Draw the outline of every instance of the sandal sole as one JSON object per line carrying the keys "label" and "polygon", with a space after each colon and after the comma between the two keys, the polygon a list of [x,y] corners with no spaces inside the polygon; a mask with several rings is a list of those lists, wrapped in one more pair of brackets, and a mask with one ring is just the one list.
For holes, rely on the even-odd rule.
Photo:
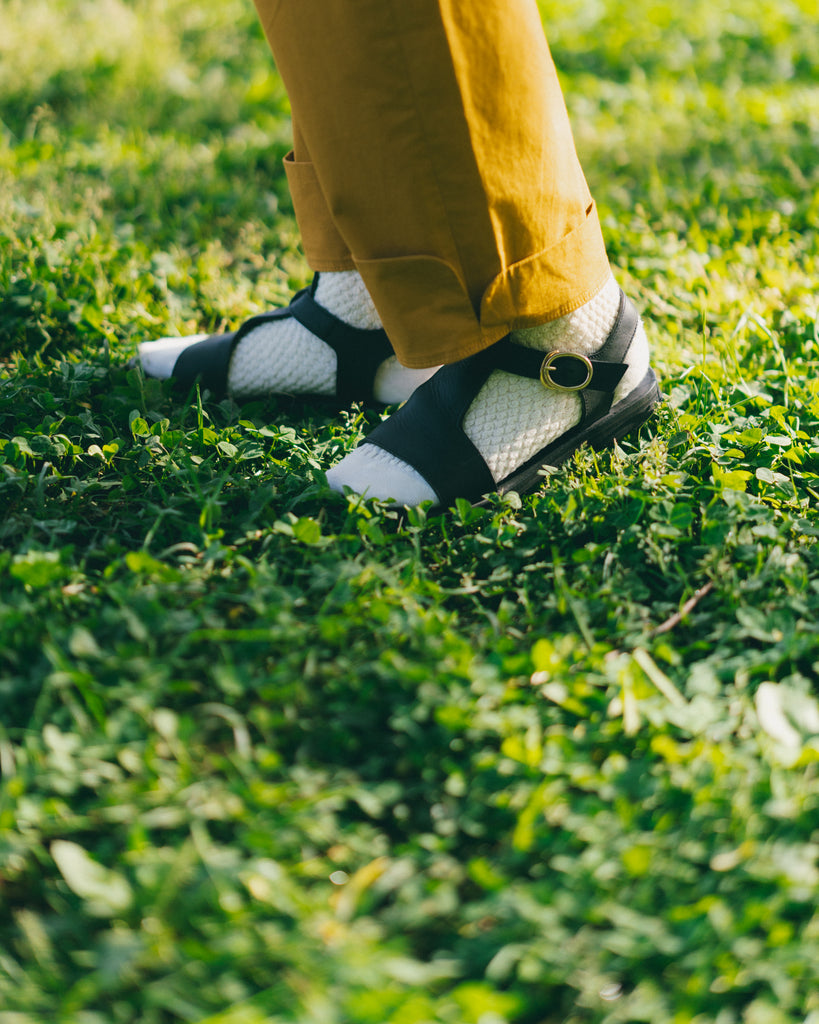
{"label": "sandal sole", "polygon": [[[639,427],[649,419],[662,397],[654,371],[649,369],[641,382],[623,399],[611,408],[606,415],[590,424],[574,428],[541,450],[525,464],[497,485],[497,492],[502,494],[513,490],[521,494],[526,494],[536,489],[543,482],[543,470],[548,467],[558,467],[565,462],[585,443],[598,450],[607,448]],[[488,504],[484,499],[479,505]]]}

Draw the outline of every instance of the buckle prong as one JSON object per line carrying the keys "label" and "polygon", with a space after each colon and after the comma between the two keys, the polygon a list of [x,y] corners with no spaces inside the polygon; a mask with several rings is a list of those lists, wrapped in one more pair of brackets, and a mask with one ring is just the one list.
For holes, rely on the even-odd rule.
{"label": "buckle prong", "polygon": [[[544,387],[563,392],[572,392],[582,390],[588,386],[592,379],[593,373],[593,365],[590,359],[584,355],[578,353],[553,350],[544,357],[540,370],[540,380]],[[563,385],[554,379],[553,373],[556,361],[565,358],[574,359],[581,363],[585,369],[586,373],[585,379],[574,385]]]}

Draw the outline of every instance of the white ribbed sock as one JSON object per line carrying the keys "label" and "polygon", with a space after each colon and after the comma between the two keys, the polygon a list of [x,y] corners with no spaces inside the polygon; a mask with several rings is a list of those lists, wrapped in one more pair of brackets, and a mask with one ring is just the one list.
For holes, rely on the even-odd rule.
{"label": "white ribbed sock", "polygon": [[[581,399],[575,394],[546,390],[540,382],[494,370],[471,405],[464,419],[464,431],[482,455],[496,482],[501,481],[544,447],[580,421]],[[328,484],[339,492],[346,486],[360,494],[406,505],[416,505],[428,500],[437,501],[435,492],[418,472],[395,456],[374,445],[365,443],[349,454],[327,474]],[[570,314],[531,329],[513,332],[512,341],[543,352],[555,348],[590,355],[602,346],[615,322],[619,308],[620,291],[613,277],[593,299]],[[628,353],[629,368],[615,391],[613,402],[619,401],[642,380],[648,370],[648,344],[641,324]]]}
{"label": "white ribbed sock", "polygon": [[[336,387],[337,356],[333,349],[291,317],[262,324],[243,337],[232,354],[228,372],[228,391],[237,398],[276,393],[334,395]],[[320,273],[314,297],[316,302],[350,326],[363,329],[379,329],[381,321],[360,274],[354,270]],[[437,369],[413,370],[403,367],[394,356],[384,360],[377,372],[374,383],[374,397],[379,401],[390,404],[405,401],[416,387],[431,376]],[[191,344],[208,336],[197,335],[186,339],[170,338],[140,344],[139,354],[143,369],[151,376],[163,378],[171,377],[178,354]]]}

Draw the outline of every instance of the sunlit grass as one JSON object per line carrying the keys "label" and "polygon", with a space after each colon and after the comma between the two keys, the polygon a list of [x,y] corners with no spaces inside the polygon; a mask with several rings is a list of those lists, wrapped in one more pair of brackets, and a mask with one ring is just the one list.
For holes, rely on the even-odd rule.
{"label": "sunlit grass", "polygon": [[322,474],[378,420],[374,410],[183,400],[126,366],[140,338],[220,327],[284,301],[307,277],[280,162],[289,144],[288,105],[251,6],[242,2],[7,2],[0,7],[0,823],[0,1024],[179,1024],[385,1024],[813,1022],[819,1009],[816,827],[819,393],[816,316],[819,111],[814,5],[806,0],[540,4],[617,276],[642,309],[667,400],[650,426],[609,453],[582,452],[531,497],[406,516],[328,493]]}

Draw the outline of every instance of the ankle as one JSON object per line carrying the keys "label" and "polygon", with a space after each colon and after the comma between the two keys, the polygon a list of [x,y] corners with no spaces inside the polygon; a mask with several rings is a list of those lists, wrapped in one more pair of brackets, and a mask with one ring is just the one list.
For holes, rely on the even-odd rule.
{"label": "ankle", "polygon": [[345,271],[323,272],[317,274],[313,298],[318,304],[350,326],[361,329],[379,329],[382,325],[378,313],[361,276],[357,270]]}
{"label": "ankle", "polygon": [[[513,332],[510,338],[517,344],[547,352],[556,348],[585,355],[592,355],[601,348],[615,324],[620,308],[621,291],[614,277],[610,276],[603,288],[588,302],[569,314],[530,329]],[[613,402],[618,402],[640,383],[649,369],[650,361],[649,344],[641,321],[624,359],[628,367],[613,396]]]}
{"label": "ankle", "polygon": [[602,346],[614,325],[620,306],[620,287],[611,275],[603,288],[589,301],[570,313],[532,328],[512,332],[511,339],[516,344],[546,352],[556,348],[590,355]]}
{"label": "ankle", "polygon": [[[316,274],[314,298],[317,303],[350,326],[361,329],[375,330],[383,326],[361,275],[354,271],[324,272]],[[373,398],[386,404],[397,404],[405,401],[414,390],[434,374],[438,367],[421,370],[407,368],[401,365],[394,355],[383,361],[375,375],[373,383]]]}

